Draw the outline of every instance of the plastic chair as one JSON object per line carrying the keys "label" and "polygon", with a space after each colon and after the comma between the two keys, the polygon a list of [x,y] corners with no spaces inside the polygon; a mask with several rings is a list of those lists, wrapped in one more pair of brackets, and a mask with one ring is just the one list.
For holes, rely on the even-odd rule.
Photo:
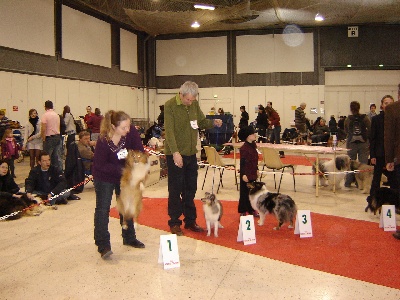
{"label": "plastic chair", "polygon": [[[209,165],[214,166],[227,167],[235,167],[235,165],[233,164],[225,164],[222,160],[219,154],[214,147],[208,146],[204,146],[205,154],[206,152],[207,162],[210,164],[206,166],[206,171],[203,182],[202,189],[203,190],[205,182],[206,177],[210,166]],[[224,172],[225,168],[218,168],[219,173],[220,177],[218,185],[217,192],[217,194],[221,185],[223,187],[222,179]],[[235,173],[235,183],[238,190],[238,188],[237,177]]]}
{"label": "plastic chair", "polygon": [[[264,168],[271,169],[274,171],[277,170],[282,170],[279,185],[277,193],[278,192],[279,194],[282,179],[285,168],[290,168],[292,169],[293,177],[294,191],[296,192],[295,185],[294,166],[290,164],[283,164],[280,158],[279,152],[274,149],[266,147],[260,147],[259,150],[260,150],[262,154],[263,160],[261,164],[259,164],[263,166],[262,171],[264,171]],[[275,172],[274,174],[275,190],[276,188],[276,183]],[[262,172],[260,175],[260,182],[262,178]]]}

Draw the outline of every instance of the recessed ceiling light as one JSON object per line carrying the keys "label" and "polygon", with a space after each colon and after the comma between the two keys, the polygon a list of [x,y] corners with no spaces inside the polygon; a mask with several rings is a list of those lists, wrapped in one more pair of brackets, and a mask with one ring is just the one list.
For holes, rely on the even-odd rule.
{"label": "recessed ceiling light", "polygon": [[383,67],[383,64],[379,64],[379,67]]}
{"label": "recessed ceiling light", "polygon": [[198,9],[209,10],[214,10],[215,8],[214,6],[206,5],[199,4],[195,4],[194,7]]}
{"label": "recessed ceiling light", "polygon": [[199,28],[200,26],[200,24],[196,21],[192,23],[191,26],[193,28]]}
{"label": "recessed ceiling light", "polygon": [[324,17],[318,13],[317,13],[315,17],[315,21],[322,22],[320,21],[324,21]]}
{"label": "recessed ceiling light", "polygon": [[350,64],[348,64],[347,67],[350,68],[353,66]]}

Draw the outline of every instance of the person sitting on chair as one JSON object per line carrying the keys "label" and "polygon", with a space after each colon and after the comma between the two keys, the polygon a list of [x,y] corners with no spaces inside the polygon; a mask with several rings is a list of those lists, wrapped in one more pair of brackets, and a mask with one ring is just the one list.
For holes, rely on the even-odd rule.
{"label": "person sitting on chair", "polygon": [[313,144],[317,144],[326,143],[328,140],[330,135],[329,131],[329,127],[326,124],[326,123],[325,119],[321,118],[319,122],[319,124],[316,124],[314,129],[313,134],[311,137],[312,141]]}
{"label": "person sitting on chair", "polygon": [[31,169],[28,177],[25,181],[25,190],[29,198],[33,200],[33,194],[42,195],[47,195],[48,199],[52,198],[49,203],[50,205],[59,204],[68,204],[67,198],[68,199],[70,195],[70,192],[62,193],[67,187],[67,182],[63,173],[58,167],[51,165],[50,155],[46,151],[41,151],[39,158],[38,165],[32,169]]}

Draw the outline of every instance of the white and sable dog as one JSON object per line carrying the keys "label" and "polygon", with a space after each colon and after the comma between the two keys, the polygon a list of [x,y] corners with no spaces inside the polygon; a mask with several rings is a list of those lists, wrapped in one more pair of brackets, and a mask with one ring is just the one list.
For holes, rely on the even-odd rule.
{"label": "white and sable dog", "polygon": [[135,228],[137,225],[137,220],[142,208],[142,196],[145,186],[144,184],[150,169],[149,154],[135,150],[129,150],[126,160],[121,179],[121,193],[119,197],[117,197],[117,207],[119,212],[123,217],[122,228],[127,230],[127,220],[134,218]]}
{"label": "white and sable dog", "polygon": [[350,163],[351,169],[352,171],[357,170],[362,171],[360,172],[355,173],[355,176],[359,190],[362,190],[362,193],[366,194],[370,194],[371,185],[373,177],[373,172],[374,168],[373,166],[362,163],[356,160],[351,160],[351,165]]}
{"label": "white and sable dog", "polygon": [[[350,169],[350,157],[347,155],[338,155],[335,160],[323,161],[319,161],[318,167],[320,173],[332,172],[349,171]],[[335,176],[332,174],[323,175],[319,175],[319,180],[322,186],[329,186],[332,190],[334,185],[336,189],[341,189],[340,185],[346,175],[345,173],[335,174]],[[315,162],[312,168],[314,175],[316,172],[316,165]],[[315,187],[316,183],[315,176],[313,176],[313,184]]]}
{"label": "white and sable dog", "polygon": [[294,221],[297,213],[297,207],[294,201],[290,196],[278,193],[270,193],[267,189],[264,182],[252,182],[247,184],[249,191],[249,197],[251,205],[253,209],[259,211],[260,217],[258,223],[261,227],[264,223],[266,215],[270,213],[273,213],[278,221],[278,226],[273,228],[278,231],[284,223],[289,223],[288,228],[293,228]]}
{"label": "white and sable dog", "polygon": [[214,236],[218,238],[218,228],[223,228],[223,227],[220,222],[223,212],[223,208],[221,203],[218,199],[217,201],[215,194],[213,194],[206,192],[205,197],[201,199],[201,200],[203,204],[203,209],[205,217],[207,228],[207,236],[210,236],[211,232],[211,227],[214,227]]}

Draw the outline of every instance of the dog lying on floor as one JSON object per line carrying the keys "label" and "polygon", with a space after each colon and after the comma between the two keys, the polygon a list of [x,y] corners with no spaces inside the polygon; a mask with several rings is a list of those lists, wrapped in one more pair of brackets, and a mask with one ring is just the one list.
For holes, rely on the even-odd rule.
{"label": "dog lying on floor", "polygon": [[117,197],[117,208],[119,212],[123,217],[122,228],[125,229],[129,228],[126,221],[133,218],[135,223],[135,228],[137,225],[137,220],[142,208],[142,196],[145,186],[144,184],[150,169],[149,154],[135,150],[129,150],[126,159],[124,168],[121,179],[121,193],[119,197]]}
{"label": "dog lying on floor", "polygon": [[398,190],[384,187],[381,187],[375,191],[375,195],[371,197],[372,196],[368,196],[367,199],[368,204],[365,210],[366,213],[369,210],[374,213],[375,216],[377,212],[381,213],[382,204],[383,205],[395,205],[397,215],[398,214],[400,214],[400,194]]}
{"label": "dog lying on floor", "polygon": [[357,182],[358,188],[365,194],[369,194],[373,177],[373,171],[374,167],[373,166],[361,163],[360,162],[355,160],[351,160],[350,164],[350,168],[352,171],[357,170],[363,171],[355,173],[355,177]]}
{"label": "dog lying on floor", "polygon": [[[335,160],[323,161],[319,161],[318,168],[320,173],[332,172],[349,171],[350,169],[350,157],[347,155],[337,155]],[[341,189],[340,185],[346,175],[345,173],[335,174],[335,177],[333,174],[323,175],[319,175],[319,180],[322,186],[329,186],[331,190],[335,184],[335,189]],[[316,172],[316,162],[312,167],[313,174],[317,173]],[[315,176],[313,176],[313,184],[315,187],[316,183]]]}
{"label": "dog lying on floor", "polygon": [[27,197],[26,194],[21,194],[20,198],[9,196],[4,196],[0,197],[0,217],[14,213],[20,212],[6,219],[7,220],[15,220],[20,218],[24,216],[39,216],[42,212],[42,208],[37,204],[41,202],[41,200],[32,200]]}
{"label": "dog lying on floor", "polygon": [[247,184],[249,191],[249,196],[251,205],[253,209],[259,212],[260,216],[258,223],[261,227],[264,223],[266,215],[270,213],[273,213],[278,221],[278,226],[273,228],[278,231],[284,223],[289,223],[288,228],[293,228],[294,220],[296,216],[297,211],[297,207],[295,203],[291,197],[287,195],[276,193],[270,193],[267,189],[264,182],[252,182]]}

